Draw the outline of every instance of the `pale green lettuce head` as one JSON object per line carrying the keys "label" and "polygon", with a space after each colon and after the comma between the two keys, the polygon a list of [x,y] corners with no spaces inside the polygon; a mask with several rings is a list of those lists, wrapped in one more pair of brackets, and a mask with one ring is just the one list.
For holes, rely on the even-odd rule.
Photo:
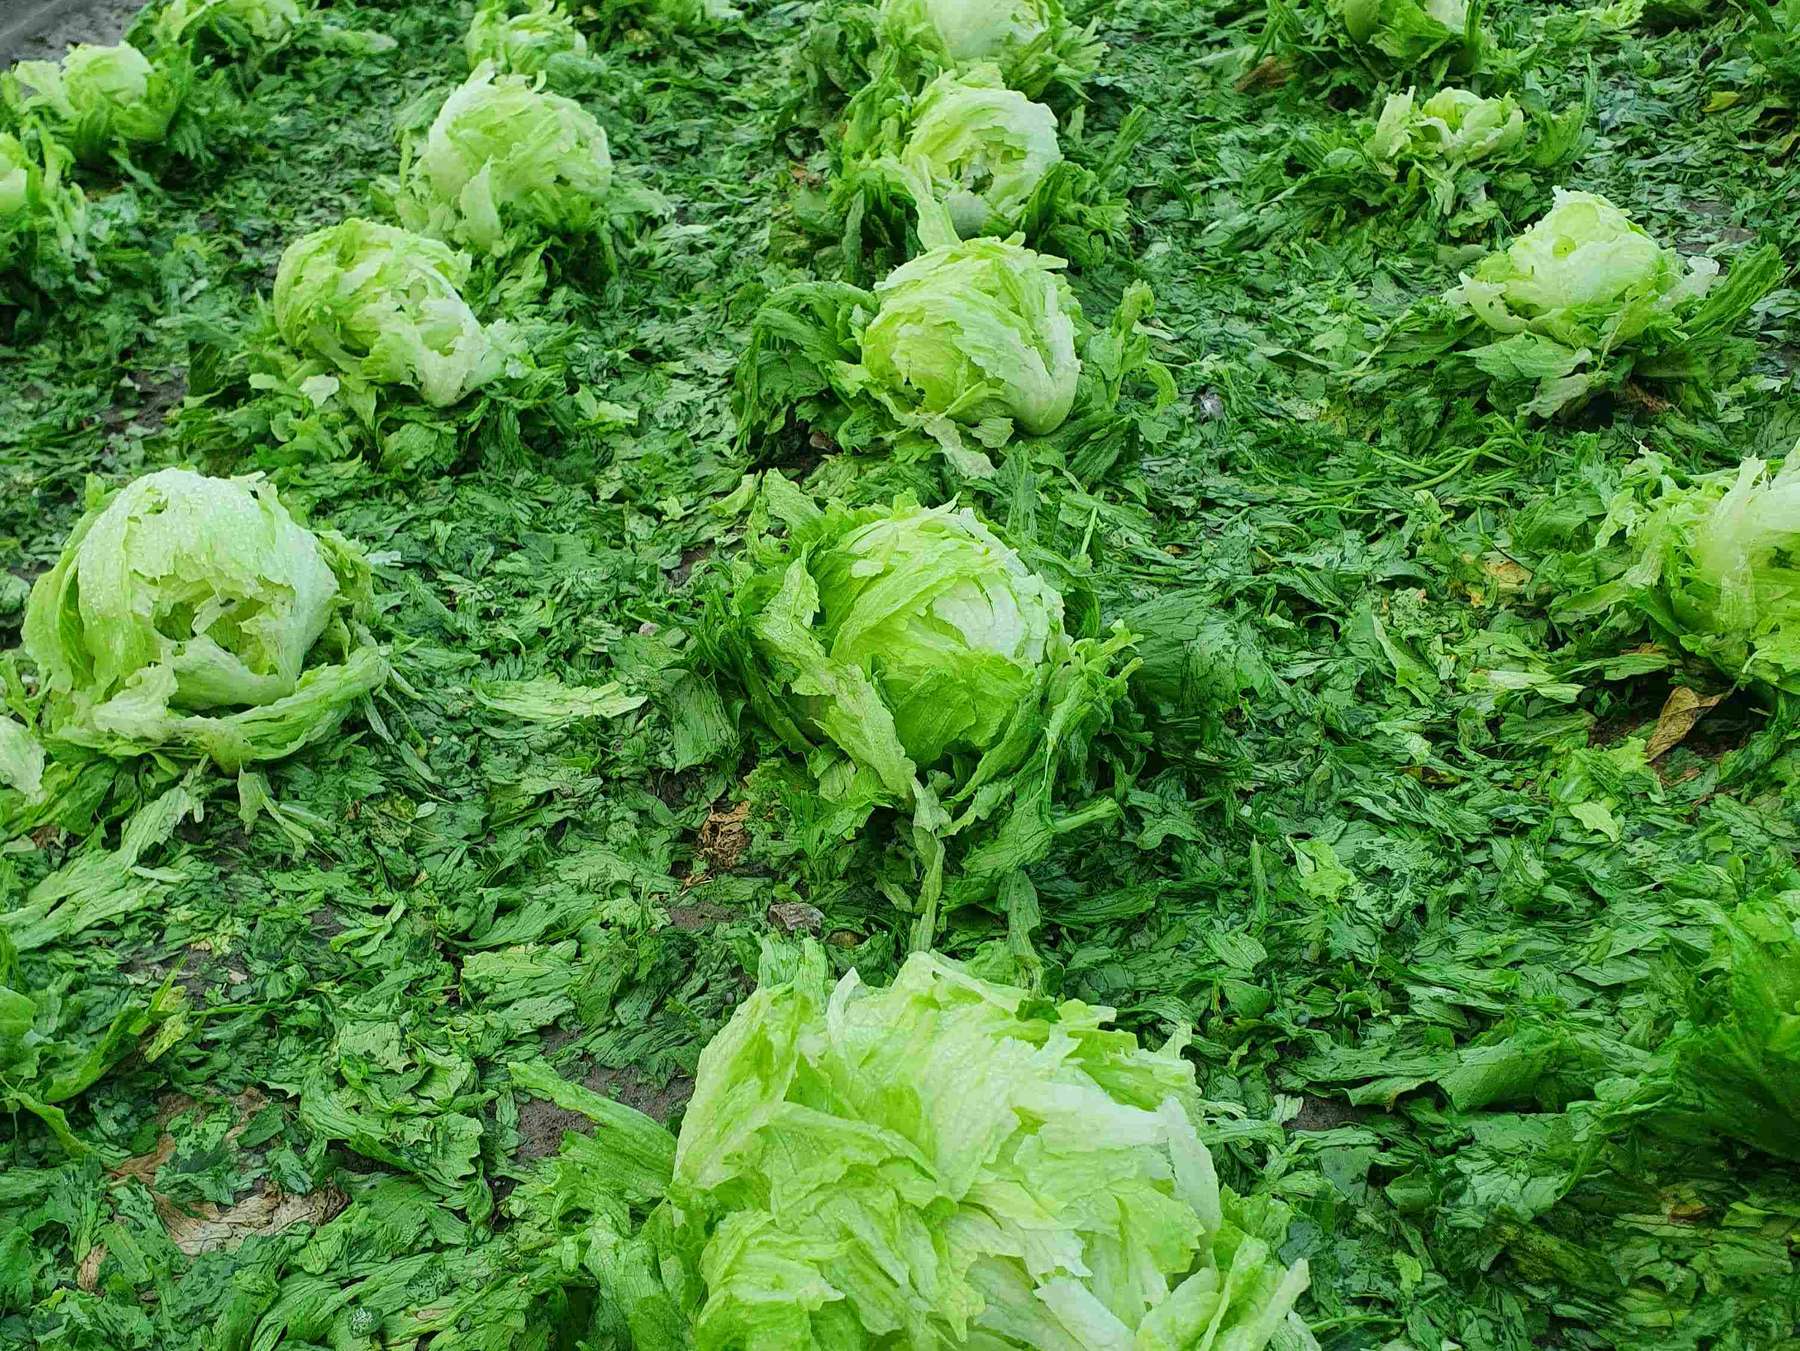
{"label": "pale green lettuce head", "polygon": [[897,410],[974,425],[1008,419],[1033,434],[1047,434],[1062,423],[1073,406],[1081,365],[1076,349],[1077,302],[1061,274],[1062,260],[1036,253],[1015,241],[980,238],[933,248],[898,268],[875,287],[877,309],[860,336],[862,367],[871,386]]}
{"label": "pale green lettuce head", "polygon": [[829,655],[870,672],[908,756],[919,766],[934,765],[952,748],[984,751],[995,745],[1037,690],[1047,657],[1057,656],[1064,645],[1062,598],[967,509],[907,507],[868,516],[813,556],[820,605],[819,636],[829,635]]}
{"label": "pale green lettuce head", "polygon": [[1686,263],[1671,249],[1665,249],[1604,196],[1558,189],[1551,210],[1503,250],[1486,257],[1448,299],[1468,307],[1491,327],[1501,333],[1538,332],[1573,346],[1610,346],[1638,335],[1650,322],[1702,294],[1717,276],[1717,265],[1707,258]]}
{"label": "pale green lettuce head", "polygon": [[996,64],[1009,86],[1034,97],[1053,82],[1073,83],[1096,68],[1101,49],[1088,32],[1078,31],[1069,22],[1061,0],[881,0],[880,18],[885,48],[926,69],[958,70],[980,63]]}
{"label": "pale green lettuce head", "polygon": [[23,219],[35,199],[41,180],[41,171],[18,138],[8,133],[0,132],[0,232]]}
{"label": "pale green lettuce head", "polygon": [[1415,64],[1450,46],[1463,42],[1468,18],[1468,0],[1337,0],[1347,35],[1356,43],[1376,49],[1401,65]]}
{"label": "pale green lettuce head", "polygon": [[1516,148],[1525,137],[1524,113],[1511,94],[1486,99],[1463,88],[1445,87],[1419,105],[1412,90],[1388,96],[1367,144],[1377,159],[1393,162],[1404,158],[1464,163]]}
{"label": "pale green lettuce head", "polygon": [[1041,0],[883,0],[882,13],[892,27],[909,31],[934,44],[949,63],[960,64],[997,60],[1050,31],[1053,11]]}
{"label": "pale green lettuce head", "polygon": [[169,0],[156,15],[155,32],[165,41],[178,44],[202,30],[225,32],[236,30],[260,43],[275,43],[287,38],[301,24],[302,12],[298,0]]}
{"label": "pale green lettuce head", "polygon": [[985,62],[961,73],[943,73],[926,88],[914,109],[911,132],[901,155],[903,163],[931,187],[934,196],[947,206],[958,233],[964,238],[1009,231],[1044,176],[1062,160],[1054,112],[1006,86],[998,66]]}
{"label": "pale green lettuce head", "polygon": [[1798,451],[1772,476],[1763,460],[1747,459],[1733,472],[1706,476],[1683,488],[1668,482],[1654,508],[1633,524],[1629,535],[1640,557],[1625,578],[1654,622],[1685,649],[1711,661],[1732,679],[1753,681],[1800,693],[1800,455]]}
{"label": "pale green lettuce head", "polygon": [[28,61],[15,64],[12,74],[29,92],[22,103],[27,111],[42,111],[54,119],[78,156],[87,161],[102,159],[116,145],[149,145],[163,142],[183,98],[183,81],[178,74],[155,63],[128,43],[115,46],[78,45],[70,48],[60,63]]}
{"label": "pale green lettuce head", "polygon": [[835,507],[801,526],[789,542],[740,579],[735,605],[748,619],[752,681],[767,719],[810,743],[834,745],[900,801],[912,797],[918,774],[961,752],[986,762],[981,778],[1011,768],[1029,750],[1047,683],[1069,653],[1061,596],[966,508],[922,508],[903,498],[894,505],[851,511]]}
{"label": "pale green lettuce head", "polygon": [[476,12],[465,40],[465,52],[471,71],[489,63],[499,71],[534,74],[544,71],[553,58],[566,54],[580,58],[587,54],[587,40],[558,0],[484,0]]}
{"label": "pale green lettuce head", "polygon": [[45,263],[58,258],[65,264],[77,248],[86,226],[86,203],[79,189],[63,181],[69,155],[53,139],[41,138],[34,150],[10,133],[0,132],[0,273],[18,264]]}
{"label": "pale green lettuce head", "polygon": [[496,75],[485,64],[447,98],[412,166],[399,206],[408,226],[445,234],[478,249],[500,251],[512,229],[523,227],[528,235],[592,233],[604,220],[613,171],[605,131],[591,115],[573,100],[545,91],[524,75]]}
{"label": "pale green lettuce head", "polygon": [[23,627],[23,645],[47,692],[44,726],[50,739],[124,756],[153,750],[209,755],[226,769],[281,756],[329,732],[354,700],[379,685],[387,669],[378,651],[352,632],[353,612],[367,602],[368,566],[356,548],[336,535],[316,535],[296,523],[267,483],[255,478],[215,479],[180,468],[146,475],[95,504],[75,527],[56,565],[34,584]]}
{"label": "pale green lettuce head", "polygon": [[1287,1268],[1275,1253],[1286,1225],[1279,1208],[1244,1203],[1221,1185],[1195,1124],[1200,1099],[1178,1044],[1154,1053],[1108,1025],[1113,1011],[1071,1000],[1053,1004],[1018,988],[986,982],[938,955],[914,953],[887,989],[868,989],[852,972],[830,989],[821,953],[810,946],[795,976],[762,984],[704,1051],[677,1148],[670,1194],[675,1248],[693,1260],[700,1281],[691,1334],[697,1348],[832,1348],[856,1346],[973,1346],[1054,1351],[1214,1348],[1259,1351],[1279,1335],[1291,1346],[1315,1345],[1292,1310],[1308,1281],[1304,1262]]}
{"label": "pale green lettuce head", "polygon": [[483,327],[459,292],[469,268],[467,257],[444,243],[398,228],[354,218],[296,240],[283,254],[274,286],[274,317],[284,339],[298,351],[319,357],[347,376],[374,383],[412,386],[429,405],[448,406],[503,372],[508,358],[506,331]]}

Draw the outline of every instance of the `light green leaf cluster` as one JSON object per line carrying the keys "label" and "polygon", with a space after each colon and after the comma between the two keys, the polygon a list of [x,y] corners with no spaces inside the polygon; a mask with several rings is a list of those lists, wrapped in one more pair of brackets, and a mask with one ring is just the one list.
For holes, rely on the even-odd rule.
{"label": "light green leaf cluster", "polygon": [[469,275],[469,259],[448,244],[395,227],[354,218],[295,240],[283,254],[274,284],[274,319],[284,340],[297,351],[318,357],[342,375],[363,383],[409,385],[430,405],[446,408],[505,371],[511,347],[510,335],[502,325],[483,326],[459,291]]}
{"label": "light green leaf cluster", "polygon": [[487,64],[499,71],[531,75],[543,72],[555,57],[564,56],[586,57],[589,44],[559,0],[482,0],[465,38],[465,52],[471,72]]}
{"label": "light green leaf cluster", "polygon": [[20,103],[23,111],[47,116],[78,157],[87,162],[102,161],[116,148],[159,144],[164,140],[186,93],[186,71],[152,60],[129,43],[115,46],[78,45],[71,47],[60,62],[26,61],[15,64],[10,75],[25,92]]}
{"label": "light green leaf cluster", "polygon": [[0,787],[12,789],[31,801],[39,798],[43,791],[43,777],[46,761],[43,748],[31,731],[8,715],[0,714]]}
{"label": "light green leaf cluster", "polygon": [[599,228],[606,218],[613,171],[605,129],[577,102],[545,90],[527,75],[497,75],[485,64],[448,97],[413,160],[404,165],[396,208],[407,227],[491,252],[502,252],[512,234],[587,235]]}
{"label": "light green leaf cluster", "polygon": [[1465,43],[1469,14],[1468,0],[1333,0],[1347,36],[1357,45],[1378,51],[1401,65],[1416,65],[1451,47]]}
{"label": "light green leaf cluster", "polygon": [[866,1345],[1019,1347],[1040,1351],[1174,1351],[1316,1346],[1291,1309],[1309,1279],[1304,1262],[1288,1268],[1275,1254],[1287,1221],[1280,1208],[1241,1200],[1221,1185],[1195,1124],[1199,1096],[1179,1038],[1157,1053],[1109,1026],[1113,1011],[1071,1000],[1054,1003],[990,982],[935,954],[914,954],[886,989],[865,988],[853,971],[830,989],[822,953],[810,945],[788,980],[767,979],[704,1051],[676,1151],[669,1201],[673,1247],[688,1262],[693,1345],[702,1348],[818,1348]]}
{"label": "light green leaf cluster", "polygon": [[141,478],[96,502],[76,525],[55,566],[34,584],[23,626],[23,651],[37,667],[45,698],[42,723],[45,740],[125,756],[154,751],[183,756],[208,756],[225,769],[284,756],[332,731],[351,704],[385,679],[386,662],[355,626],[356,613],[368,602],[369,567],[356,547],[334,533],[315,534],[296,523],[268,484],[257,478],[219,479],[171,468]]}
{"label": "light green leaf cluster", "polygon": [[1487,99],[1459,87],[1446,87],[1419,104],[1414,89],[1388,96],[1366,143],[1372,157],[1391,165],[1407,160],[1465,163],[1516,149],[1525,138],[1525,113],[1510,94]]}
{"label": "light green leaf cluster", "polygon": [[66,262],[79,246],[86,229],[86,201],[78,187],[64,181],[69,157],[54,140],[40,137],[35,150],[11,133],[0,132],[0,274],[16,266],[28,269],[37,264],[58,260]]}
{"label": "light green leaf cluster", "polygon": [[1561,609],[1570,616],[1595,613],[1627,599],[1641,609],[1657,630],[1684,649],[1711,662],[1734,681],[1748,681],[1800,693],[1800,454],[1795,454],[1771,475],[1765,462],[1752,457],[1732,471],[1704,476],[1684,486],[1676,484],[1661,461],[1650,457],[1634,468],[1599,534],[1597,546],[1604,550],[1612,539],[1623,536],[1636,557],[1620,578],[1596,591],[1567,601]]}
{"label": "light green leaf cluster", "polygon": [[946,72],[927,86],[912,109],[911,130],[900,156],[903,164],[947,207],[958,234],[965,238],[987,234],[1005,234],[1016,228],[1023,208],[1050,170],[1062,161],[1054,112],[1007,87],[998,65],[983,62],[960,72]]}
{"label": "light green leaf cluster", "polygon": [[1713,978],[1698,982],[1691,998],[1691,1029],[1678,1042],[1677,1089],[1691,1094],[1691,1110],[1700,1123],[1719,1134],[1745,1142],[1779,1158],[1800,1162],[1800,889],[1753,897],[1727,914],[1717,932]]}

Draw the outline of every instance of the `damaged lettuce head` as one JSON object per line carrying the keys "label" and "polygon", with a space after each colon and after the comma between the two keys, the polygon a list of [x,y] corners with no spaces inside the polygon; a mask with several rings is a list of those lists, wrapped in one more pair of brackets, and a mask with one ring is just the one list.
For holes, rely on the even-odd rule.
{"label": "damaged lettuce head", "polygon": [[770,973],[703,1053],[675,1156],[668,1208],[652,1222],[676,1255],[663,1266],[700,1349],[970,1346],[1058,1351],[1166,1351],[1317,1347],[1293,1308],[1309,1279],[1304,1262],[1287,1267],[1276,1254],[1288,1221],[1281,1206],[1223,1188],[1196,1127],[1200,1098],[1179,1037],[1157,1052],[1109,1026],[1113,1011],[1071,1000],[1056,1003],[986,980],[935,954],[913,954],[887,989],[866,988],[853,971],[831,987],[821,950],[810,944],[782,979]]}
{"label": "damaged lettuce head", "polygon": [[1499,383],[1538,380],[1538,391],[1522,411],[1547,416],[1630,379],[1664,382],[1680,400],[1704,403],[1710,392],[1728,383],[1755,355],[1755,344],[1733,331],[1787,272],[1779,251],[1772,243],[1740,253],[1727,277],[1712,257],[1688,257],[1662,245],[1609,200],[1594,193],[1558,189],[1551,210],[1505,247],[1483,258],[1443,300],[1467,335],[1489,336],[1491,340],[1466,352],[1472,365]]}
{"label": "damaged lettuce head", "polygon": [[1416,65],[1448,49],[1466,46],[1469,6],[1466,0],[1333,0],[1347,36],[1360,47],[1379,52],[1400,66]]}
{"label": "damaged lettuce head", "polygon": [[152,30],[161,40],[174,44],[189,41],[203,34],[217,36],[234,44],[243,41],[264,45],[278,43],[290,37],[303,24],[304,14],[298,0],[170,0],[156,14]]}
{"label": "damaged lettuce head", "polygon": [[[78,188],[64,180],[69,157],[54,140],[40,138],[34,149],[10,133],[0,132],[0,276],[15,269],[28,275],[65,271],[83,244],[87,218],[86,200]],[[0,302],[8,295],[0,286]]]}
{"label": "damaged lettuce head", "polygon": [[1612,345],[1635,338],[1658,318],[1703,295],[1718,276],[1718,264],[1704,257],[1684,261],[1674,250],[1664,248],[1609,200],[1596,194],[1558,189],[1551,210],[1504,249],[1487,256],[1452,295],[1498,333],[1534,331],[1569,345]]}
{"label": "damaged lettuce head", "polygon": [[467,257],[445,243],[391,226],[353,218],[295,240],[283,254],[274,284],[273,316],[283,339],[298,352],[318,358],[342,375],[364,383],[410,386],[433,407],[448,407],[505,371],[513,344],[503,325],[483,326],[459,291],[470,271]]}
{"label": "damaged lettuce head", "polygon": [[43,698],[41,722],[45,740],[123,757],[155,751],[179,757],[209,757],[225,770],[282,757],[332,732],[353,703],[382,684],[388,667],[359,621],[369,602],[369,564],[353,544],[333,532],[312,533],[294,520],[269,484],[257,478],[218,479],[179,468],[149,474],[95,501],[76,525],[55,566],[33,586],[23,626],[23,651],[37,667]]}
{"label": "damaged lettuce head", "polygon": [[798,747],[834,746],[877,779],[893,801],[911,802],[923,773],[967,756],[966,790],[1014,768],[1043,734],[1050,686],[1072,657],[1073,644],[1064,631],[1062,596],[965,507],[923,508],[908,500],[854,511],[834,506],[823,512],[784,484],[774,504],[791,520],[787,538],[765,537],[737,578],[732,605],[744,621],[734,655],[765,721]]}

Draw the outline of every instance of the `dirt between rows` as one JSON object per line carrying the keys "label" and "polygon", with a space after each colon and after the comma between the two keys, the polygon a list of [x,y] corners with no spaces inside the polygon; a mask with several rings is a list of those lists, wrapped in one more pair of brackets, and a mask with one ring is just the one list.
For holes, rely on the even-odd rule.
{"label": "dirt between rows", "polygon": [[79,43],[116,44],[142,5],[144,0],[0,0],[0,69],[22,59],[59,58],[67,46]]}

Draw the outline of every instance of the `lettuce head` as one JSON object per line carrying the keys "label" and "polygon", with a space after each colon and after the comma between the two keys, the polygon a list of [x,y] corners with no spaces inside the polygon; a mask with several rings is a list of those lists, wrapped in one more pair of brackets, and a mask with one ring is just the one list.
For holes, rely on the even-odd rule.
{"label": "lettuce head", "polygon": [[1515,149],[1525,139],[1524,111],[1510,94],[1487,99],[1459,87],[1445,87],[1419,103],[1414,89],[1388,96],[1367,141],[1370,153],[1377,159],[1391,164],[1404,160],[1466,163]]}
{"label": "lettuce head", "polygon": [[[716,664],[736,677],[758,719],[797,752],[811,803],[835,821],[831,831],[853,830],[879,806],[912,813],[912,841],[922,861],[921,933],[932,928],[945,855],[941,843],[994,817],[1038,823],[1018,831],[1017,850],[995,854],[996,868],[1025,866],[1050,848],[1050,796],[1067,784],[1087,785],[1090,745],[1126,692],[1130,633],[1078,636],[1067,630],[1061,591],[971,510],[951,504],[929,509],[906,497],[873,507],[822,506],[776,475],[768,475],[754,508],[748,546],[710,600],[705,642]],[[1064,819],[1069,827],[1110,813],[1101,806],[1091,818],[1073,810]],[[967,872],[971,893],[989,885]]]}
{"label": "lettuce head", "polygon": [[46,740],[123,756],[153,752],[210,758],[227,770],[283,756],[330,733],[354,701],[378,687],[387,666],[356,620],[369,601],[369,565],[353,544],[332,533],[314,534],[295,521],[268,484],[256,477],[220,480],[180,468],[153,472],[97,500],[76,525],[56,564],[34,584],[23,625],[23,651],[37,665],[44,694],[43,724]]}
{"label": "lettuce head", "polygon": [[1760,459],[1746,459],[1737,469],[1678,483],[1660,457],[1647,456],[1632,467],[1599,532],[1595,546],[1602,559],[1622,555],[1610,581],[1558,604],[1558,617],[1572,622],[1629,606],[1674,646],[1709,661],[1730,679],[1800,693],[1800,454],[1795,454],[1774,473]]}
{"label": "lettuce head", "polygon": [[1143,372],[1163,401],[1175,397],[1171,377],[1151,356],[1150,337],[1139,328],[1154,302],[1147,285],[1132,283],[1105,329],[1088,325],[1063,273],[1066,260],[1025,247],[1022,236],[960,238],[950,211],[919,174],[897,163],[887,166],[908,187],[922,251],[867,290],[842,282],[800,282],[771,294],[753,320],[750,346],[738,364],[735,397],[743,439],[778,434],[797,421],[851,451],[878,444],[907,459],[940,452],[959,473],[986,478],[996,471],[986,452],[1005,448],[1020,430],[1031,436],[1060,436],[1059,447],[1080,464],[1111,462],[1124,444],[1133,419],[1117,409],[1125,379]]}
{"label": "lettuce head", "polygon": [[500,252],[516,231],[532,236],[591,234],[605,221],[613,171],[605,130],[579,103],[545,90],[529,76],[496,74],[485,64],[448,97],[404,175],[398,205],[404,222],[413,229],[446,236],[480,250]]}
{"label": "lettuce head", "polygon": [[1493,342],[1467,351],[1473,365],[1494,381],[1538,380],[1538,392],[1524,411],[1547,415],[1629,378],[1670,382],[1686,398],[1722,384],[1754,356],[1754,343],[1734,337],[1732,330],[1786,273],[1778,250],[1771,244],[1742,254],[1723,280],[1718,263],[1706,256],[1687,258],[1661,245],[1609,200],[1594,193],[1556,189],[1552,209],[1504,248],[1487,256],[1443,298],[1467,329],[1495,334]]}
{"label": "lettuce head", "polygon": [[[901,503],[833,518],[829,538],[810,551],[803,570],[791,563],[782,575],[759,630],[759,654],[775,668],[788,661],[828,662],[845,698],[802,697],[792,708],[812,735],[828,739],[880,769],[889,789],[904,795],[920,769],[934,767],[954,750],[980,756],[1011,753],[1009,731],[1036,718],[1047,676],[1068,655],[1061,596],[967,508],[927,508]],[[805,605],[809,592],[816,609],[806,643],[792,643],[784,624],[798,617],[794,602]]]}
{"label": "lettuce head", "polygon": [[964,238],[1007,232],[1015,227],[1028,200],[1052,168],[1062,161],[1053,110],[1006,86],[998,66],[984,62],[965,71],[943,73],[926,88],[913,109],[911,130],[901,154],[902,163],[947,207],[958,234]]}
{"label": "lettuce head", "polygon": [[1061,0],[882,0],[880,11],[883,39],[890,51],[906,54],[922,67],[952,71],[983,62],[996,65],[1008,85],[1034,98],[1053,82],[1074,83],[1096,70],[1101,49],[1088,31],[1077,30],[1068,19]]}
{"label": "lettuce head", "polygon": [[465,54],[472,72],[487,63],[500,71],[531,75],[543,72],[559,56],[585,57],[588,50],[587,40],[558,0],[481,0],[465,39]]}
{"label": "lettuce head", "polygon": [[297,351],[319,358],[344,376],[369,383],[410,386],[431,406],[452,405],[505,371],[511,340],[502,326],[484,327],[459,292],[470,271],[467,257],[445,243],[399,228],[353,218],[295,240],[282,255],[274,286],[274,318],[284,340]]}
{"label": "lettuce head", "polygon": [[1029,1348],[1033,1351],[1316,1347],[1293,1307],[1308,1283],[1307,1266],[1279,1260],[1287,1217],[1279,1206],[1241,1199],[1221,1185],[1198,1129],[1200,1099],[1179,1038],[1157,1052],[1109,1026],[1113,1010],[988,982],[936,954],[913,954],[887,989],[865,987],[853,971],[830,987],[821,950],[812,944],[784,980],[769,975],[703,1052],[675,1155],[666,1229],[696,1348],[793,1349],[862,1346]]}
{"label": "lettuce head", "polygon": [[1062,274],[1063,260],[1036,253],[1013,239],[976,238],[933,247],[892,272],[874,287],[876,310],[860,333],[861,371],[869,386],[900,417],[984,427],[983,440],[1004,441],[1012,423],[1037,436],[1055,430],[1065,420],[1074,402],[1081,366],[1075,339],[1079,306]]}
{"label": "lettuce head", "polygon": [[1718,265],[1705,257],[1684,262],[1674,250],[1665,248],[1602,195],[1558,189],[1551,209],[1506,248],[1485,258],[1453,294],[1494,330],[1509,334],[1529,329],[1570,344],[1611,346],[1637,336],[1659,315],[1673,310],[1703,295],[1718,275]]}
{"label": "lettuce head", "polygon": [[30,274],[65,267],[80,245],[86,226],[86,204],[80,189],[64,181],[68,155],[52,138],[40,138],[34,148],[10,133],[0,132],[0,275],[14,269]]}
{"label": "lettuce head", "polygon": [[102,162],[115,150],[163,143],[185,96],[188,78],[183,67],[155,62],[129,43],[114,46],[78,45],[71,47],[60,62],[26,61],[14,65],[11,75],[25,91],[23,110],[47,115],[78,158],[88,163]]}
{"label": "lettuce head", "polygon": [[1378,51],[1399,65],[1415,65],[1447,49],[1464,44],[1469,16],[1468,0],[1334,0],[1347,35],[1357,46]]}
{"label": "lettuce head", "polygon": [[189,41],[203,33],[215,34],[234,42],[250,42],[266,45],[283,42],[301,26],[304,14],[298,0],[168,0],[155,15],[153,30],[160,39],[171,44]]}

